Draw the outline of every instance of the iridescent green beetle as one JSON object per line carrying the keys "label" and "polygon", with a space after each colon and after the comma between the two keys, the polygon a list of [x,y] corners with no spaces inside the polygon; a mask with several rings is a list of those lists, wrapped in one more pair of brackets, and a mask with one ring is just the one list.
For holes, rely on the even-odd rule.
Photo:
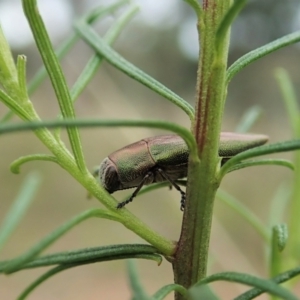
{"label": "iridescent green beetle", "polygon": [[[117,208],[121,208],[133,200],[144,185],[148,185],[154,183],[167,181],[181,193],[181,210],[184,210],[185,194],[176,182],[176,180],[187,177],[189,150],[183,139],[177,135],[162,135],[143,139],[124,147],[114,152],[103,160],[95,174],[99,176],[100,184],[110,193],[120,190],[132,188],[136,188],[130,198],[125,201],[118,204]],[[220,137],[219,156],[225,159],[229,158],[248,149],[256,147],[266,143],[269,138],[265,135],[231,133],[223,132]]]}

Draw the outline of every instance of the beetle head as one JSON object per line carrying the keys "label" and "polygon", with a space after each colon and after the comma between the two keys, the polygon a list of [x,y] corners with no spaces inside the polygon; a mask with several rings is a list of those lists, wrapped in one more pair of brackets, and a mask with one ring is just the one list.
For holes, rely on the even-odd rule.
{"label": "beetle head", "polygon": [[119,178],[117,169],[114,163],[107,157],[101,162],[98,173],[99,177],[100,183],[109,193],[112,193],[120,189],[121,185],[120,179]]}

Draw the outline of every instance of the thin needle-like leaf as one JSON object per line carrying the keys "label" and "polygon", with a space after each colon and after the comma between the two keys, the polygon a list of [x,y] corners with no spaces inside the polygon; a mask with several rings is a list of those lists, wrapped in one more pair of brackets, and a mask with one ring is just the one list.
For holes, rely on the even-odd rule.
{"label": "thin needle-like leaf", "polygon": [[268,165],[272,165],[283,166],[289,168],[290,170],[294,170],[294,164],[290,161],[283,159],[259,159],[255,160],[247,160],[247,161],[236,164],[231,168],[228,171],[228,173],[234,171],[241,169],[250,167],[255,166]]}
{"label": "thin needle-like leaf", "polygon": [[167,285],[158,290],[153,296],[154,299],[157,300],[161,300],[165,299],[166,296],[172,292],[177,292],[183,296],[186,296],[187,294],[187,289],[182,286],[178,284],[170,284],[168,285]]}
{"label": "thin needle-like leaf", "polygon": [[[30,262],[26,264],[15,270],[15,272],[20,270],[36,268],[48,266],[60,265],[65,264],[79,264],[97,261],[97,262],[106,261],[117,259],[134,258],[141,258],[142,256],[156,261],[159,265],[161,263],[162,259],[156,248],[150,245],[144,244],[116,244],[118,245],[113,245],[98,247],[75,250],[46,255],[36,258]],[[3,272],[6,264],[9,262],[7,261],[2,261],[0,264],[0,272]]]}
{"label": "thin needle-like leaf", "polygon": [[262,113],[262,109],[257,105],[255,105],[246,111],[246,112],[242,117],[240,121],[236,127],[236,130],[234,131],[241,133],[245,133],[249,132],[251,128],[256,122],[258,120]]}
{"label": "thin needle-like leaf", "polygon": [[225,175],[228,171],[238,163],[243,160],[249,159],[255,157],[264,155],[269,154],[284,152],[286,152],[300,149],[300,140],[290,140],[292,141],[288,141],[271,144],[260,146],[247,150],[236,155],[230,159],[223,165],[221,169],[220,174],[221,177]]}
{"label": "thin needle-like leaf", "polygon": [[300,41],[300,31],[298,31],[287,35],[272,42],[254,50],[246,54],[233,63],[228,69],[227,72],[227,80],[226,78],[227,84],[228,84],[235,75],[244,68],[251,63],[267,55],[268,54],[273,52],[286,46],[296,43]]}
{"label": "thin needle-like leaf", "polygon": [[[277,284],[285,282],[299,275],[300,273],[300,267],[298,267],[291,270],[285,272],[278,275],[272,279],[271,280]],[[249,300],[253,299],[262,294],[265,293],[265,290],[258,288],[253,288],[237,297],[233,300]],[[287,298],[282,298],[285,299]]]}
{"label": "thin needle-like leaf", "polygon": [[128,260],[127,262],[127,266],[129,278],[132,294],[132,299],[135,300],[151,300],[151,298],[146,292],[140,281],[140,278],[137,271],[136,266],[133,260]]}
{"label": "thin needle-like leaf", "polygon": [[288,73],[283,69],[277,69],[276,72],[276,77],[282,96],[290,122],[291,127],[293,132],[293,137],[295,138],[299,138],[300,136],[299,121],[300,123],[300,111],[295,90],[289,77]]}
{"label": "thin needle-like leaf", "polygon": [[[103,61],[103,57],[96,53],[88,62],[77,80],[71,90],[72,100],[75,101],[80,94],[94,75]],[[113,24],[109,29],[107,33],[105,34],[104,39],[108,44],[112,44],[116,39],[124,28],[127,23],[131,20],[138,10],[138,6],[131,6],[128,10],[124,12],[120,18],[115,22]]]}
{"label": "thin needle-like leaf", "polygon": [[37,173],[29,173],[25,179],[21,188],[19,194],[10,209],[3,221],[0,230],[0,251],[4,244],[9,237],[17,226],[26,212],[33,200],[36,192],[39,186],[41,181],[41,176]]}
{"label": "thin needle-like leaf", "polygon": [[51,161],[57,163],[58,163],[58,161],[56,157],[44,154],[36,154],[32,155],[24,156],[20,157],[13,162],[11,163],[10,168],[11,172],[15,174],[19,174],[21,165],[30,161],[42,160],[43,161]]}
{"label": "thin needle-like leaf", "polygon": [[192,106],[186,101],[177,95],[159,82],[157,81],[129,62],[121,56],[114,50],[101,38],[98,35],[91,27],[84,22],[81,21],[76,24],[76,28],[78,32],[93,48],[111,64],[132,78],[138,81],[151,89],[167,99],[185,111],[192,121],[194,118],[194,110]]}
{"label": "thin needle-like leaf", "polygon": [[152,120],[103,120],[95,119],[97,120],[89,119],[85,120],[81,119],[71,120],[64,119],[64,120],[45,121],[37,122],[31,122],[16,124],[6,124],[0,125],[0,135],[5,133],[21,131],[32,130],[44,127],[50,128],[69,127],[121,127],[119,126],[128,127],[139,127],[152,128],[163,129],[171,131],[181,136],[185,141],[190,150],[190,157],[197,159],[197,148],[196,143],[193,136],[190,131],[185,128],[174,123]]}
{"label": "thin needle-like leaf", "polygon": [[[61,112],[64,118],[75,118],[75,113],[70,94],[66,80],[61,67],[55,53],[43,21],[39,13],[36,0],[22,0],[24,11],[32,31],[37,46],[48,73],[60,107]],[[80,139],[78,128],[68,128],[67,130],[70,142],[76,162],[81,172],[88,173],[88,171],[86,167]]]}
{"label": "thin needle-like leaf", "polygon": [[[240,283],[247,285],[256,287],[261,289],[265,292],[272,294],[287,300],[298,300],[298,298],[286,289],[278,285],[273,281],[260,278],[248,274],[233,272],[224,272],[220,273],[214,274],[203,279],[198,282],[195,286],[206,284],[216,281],[226,281]],[[240,298],[236,298],[236,300]]]}
{"label": "thin needle-like leaf", "polygon": [[220,189],[217,192],[216,196],[224,203],[232,209],[246,220],[257,232],[265,241],[265,242],[269,243],[270,239],[270,236],[269,231],[266,225],[250,210],[241,202],[236,199],[231,195],[224,191]]}
{"label": "thin needle-like leaf", "polygon": [[5,265],[3,269],[5,273],[9,273],[13,272],[33,259],[40,253],[60,237],[75,226],[83,221],[92,217],[99,217],[108,219],[119,220],[119,216],[117,214],[101,209],[92,209],[82,213],[68,221],[53,232],[49,235],[44,238],[37,244],[28,251],[23,254],[15,259],[10,261]]}

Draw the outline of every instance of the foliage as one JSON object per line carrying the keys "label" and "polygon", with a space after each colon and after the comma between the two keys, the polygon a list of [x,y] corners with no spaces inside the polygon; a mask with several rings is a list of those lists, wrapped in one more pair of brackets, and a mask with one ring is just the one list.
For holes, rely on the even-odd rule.
{"label": "foliage", "polygon": [[[42,282],[61,271],[86,264],[119,259],[136,258],[150,259],[160,263],[163,257],[173,264],[175,283],[163,287],[150,297],[142,286],[132,261],[127,265],[134,299],[163,299],[171,292],[176,292],[176,299],[218,299],[207,284],[219,280],[242,283],[253,288],[235,299],[251,299],[264,292],[285,299],[298,299],[290,291],[278,284],[293,278],[299,274],[299,240],[300,223],[298,219],[300,186],[300,157],[298,153],[294,163],[285,160],[256,158],[264,155],[300,149],[299,110],[294,92],[287,75],[283,70],[278,70],[277,75],[289,115],[295,139],[251,149],[238,154],[221,165],[218,152],[221,123],[228,85],[232,78],[248,65],[266,55],[300,40],[300,32],[295,32],[250,52],[239,59],[227,69],[227,58],[230,30],[233,21],[247,1],[205,1],[202,8],[196,0],[185,0],[197,14],[201,52],[199,63],[195,109],[186,101],[159,82],[126,60],[110,46],[127,23],[138,9],[127,1],[120,1],[106,8],[100,8],[85,16],[75,24],[75,33],[55,52],[38,10],[36,0],[23,0],[23,7],[44,65],[30,84],[26,86],[26,57],[20,55],[15,65],[8,43],[0,30],[0,80],[1,84],[0,99],[11,111],[0,119],[0,135],[11,133],[15,131],[30,130],[51,151],[51,155],[39,153],[21,157],[12,163],[11,171],[18,174],[23,163],[39,160],[54,162],[66,171],[105,207],[85,211],[64,223],[21,256],[0,263],[0,272],[7,274],[30,268],[49,266],[54,267],[37,279],[18,298],[23,299]],[[170,240],[155,231],[125,208],[116,210],[117,201],[101,187],[86,166],[78,127],[144,127],[166,129],[181,136],[189,148],[190,153],[187,186],[187,200],[183,220],[181,237],[176,245]],[[74,102],[92,78],[104,60],[127,75],[162,96],[187,114],[191,122],[192,131],[173,123],[150,120],[82,120],[75,117]],[[229,272],[206,276],[208,248],[215,195],[231,207],[256,229],[270,250],[270,279],[259,278],[248,274]],[[288,227],[280,222],[270,230],[252,213],[229,194],[217,189],[226,174],[239,169],[262,164],[267,165],[280,165],[295,169],[295,181]],[[113,245],[41,256],[41,252],[75,226],[93,217],[103,218],[120,223],[150,244]],[[30,173],[2,226],[0,234],[0,250],[18,224],[30,204],[39,183],[39,175]],[[95,51],[73,87],[69,90],[58,59],[67,54],[78,39],[82,39]],[[50,78],[60,109],[60,117],[50,121],[41,120],[29,96],[38,87],[47,74]],[[104,38],[100,37],[90,24],[123,6],[129,7],[111,27]],[[256,119],[260,111],[252,110],[239,127],[239,131],[247,131]],[[66,128],[70,149],[66,147],[60,135],[61,128]],[[158,184],[143,189],[141,194],[166,185]],[[9,122],[13,115],[17,115],[23,122],[19,123]],[[53,133],[49,128],[57,128]]]}

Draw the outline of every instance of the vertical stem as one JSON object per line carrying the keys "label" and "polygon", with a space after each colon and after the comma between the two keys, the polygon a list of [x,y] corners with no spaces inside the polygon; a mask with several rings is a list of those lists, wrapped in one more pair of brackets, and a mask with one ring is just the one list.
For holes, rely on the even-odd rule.
{"label": "vertical stem", "polygon": [[[206,277],[209,244],[214,200],[216,192],[220,182],[218,171],[220,160],[218,156],[219,139],[225,95],[225,75],[227,63],[227,58],[229,33],[221,45],[221,55],[216,55],[215,46],[216,32],[221,21],[232,2],[231,0],[203,0],[203,11],[202,18],[198,23],[199,28],[201,49],[198,69],[196,113],[193,129],[198,147],[199,160],[195,161],[190,158],[188,176],[186,208],[184,212],[181,235],[178,244],[173,266],[175,278],[175,282],[181,284],[187,288],[199,280]],[[176,294],[176,299],[183,299],[181,295]]]}
{"label": "vertical stem", "polygon": [[[299,198],[300,200],[300,152],[298,151],[294,153],[294,163],[295,169],[294,174],[292,195],[289,210],[290,208],[289,227],[289,234],[290,232],[289,242],[286,249],[285,257],[288,258],[285,264],[284,272],[288,267],[293,268],[299,264],[299,255],[300,245],[299,234],[300,226],[299,217],[300,203]],[[300,137],[299,133],[297,138]]]}
{"label": "vertical stem", "polygon": [[[294,166],[295,166],[293,182],[293,189],[289,206],[289,220],[288,224],[289,232],[289,241],[283,255],[277,260],[281,259],[281,266],[280,273],[294,267],[299,264],[299,256],[300,242],[299,238],[300,224],[299,218],[300,204],[300,152],[298,151],[294,153]],[[278,69],[276,72],[276,76],[284,102],[289,119],[294,139],[300,139],[300,108],[297,99],[295,88],[293,87],[291,79],[288,74],[284,69]]]}

